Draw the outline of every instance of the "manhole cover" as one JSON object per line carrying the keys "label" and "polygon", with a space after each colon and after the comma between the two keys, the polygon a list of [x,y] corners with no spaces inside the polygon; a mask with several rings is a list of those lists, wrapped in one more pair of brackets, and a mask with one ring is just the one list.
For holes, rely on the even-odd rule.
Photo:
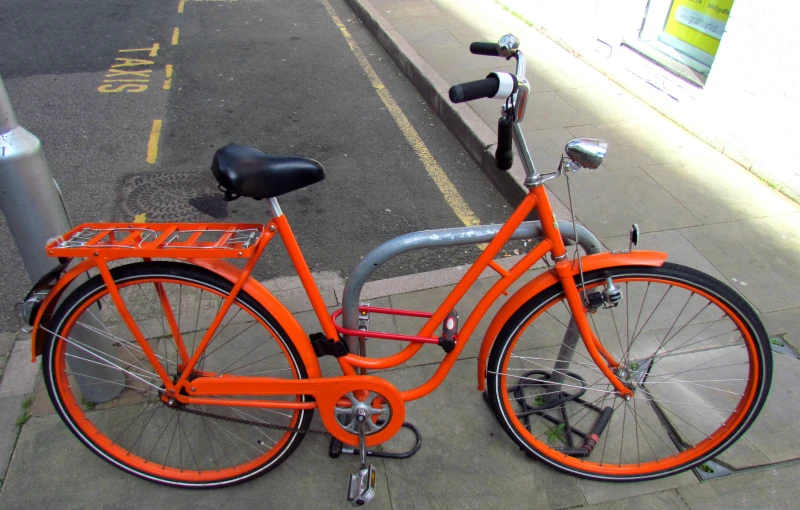
{"label": "manhole cover", "polygon": [[130,175],[124,179],[118,204],[114,216],[115,221],[124,222],[134,221],[137,217],[147,222],[210,222],[223,220],[228,217],[228,203],[224,201],[223,195],[217,188],[217,183],[209,171],[199,171],[195,170],[163,173],[146,173]]}

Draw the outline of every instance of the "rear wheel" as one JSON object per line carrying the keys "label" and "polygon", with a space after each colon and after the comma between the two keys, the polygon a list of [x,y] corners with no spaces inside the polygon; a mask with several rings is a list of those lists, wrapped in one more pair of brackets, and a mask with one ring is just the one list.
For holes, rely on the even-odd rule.
{"label": "rear wheel", "polygon": [[[658,478],[681,472],[716,456],[733,443],[751,425],[765,401],[770,384],[772,364],[768,338],[754,311],[740,296],[719,281],[690,268],[667,263],[660,267],[621,267],[585,273],[586,294],[603,291],[607,275],[621,288],[623,299],[616,307],[599,306],[587,316],[595,335],[620,365],[612,371],[635,393],[629,402],[617,396],[607,378],[597,368],[576,331],[565,296],[559,283],[529,300],[508,320],[495,341],[488,364],[488,394],[503,428],[524,450],[548,464],[571,474],[598,480],[633,481]],[[578,341],[570,346],[569,336]]]}
{"label": "rear wheel", "polygon": [[[301,442],[312,418],[313,410],[269,409],[213,405],[181,405],[164,398],[163,384],[155,368],[127,328],[102,279],[98,275],[76,289],[58,309],[48,329],[51,334],[43,355],[44,380],[55,408],[73,433],[96,454],[123,470],[149,480],[180,487],[218,487],[245,481],[271,470],[287,458]],[[147,262],[122,266],[111,271],[127,309],[166,372],[176,382],[199,343],[233,285],[228,281],[196,266],[170,262]],[[227,374],[301,379],[308,377],[302,360],[280,324],[253,298],[242,291],[226,314],[191,377]],[[269,397],[275,400],[301,400],[305,397]]]}

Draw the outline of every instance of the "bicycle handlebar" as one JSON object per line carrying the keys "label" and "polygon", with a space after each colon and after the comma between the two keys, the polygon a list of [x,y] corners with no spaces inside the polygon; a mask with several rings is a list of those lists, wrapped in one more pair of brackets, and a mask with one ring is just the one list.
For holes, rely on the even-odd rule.
{"label": "bicycle handlebar", "polygon": [[513,152],[512,135],[513,123],[510,119],[502,118],[498,122],[498,140],[495,155],[495,162],[496,166],[499,170],[506,171],[510,169],[513,165]]}
{"label": "bicycle handlebar", "polygon": [[[510,169],[513,164],[513,155],[514,133],[520,129],[517,125],[522,119],[527,101],[529,89],[525,76],[526,72],[526,59],[519,49],[519,39],[509,33],[496,43],[484,42],[473,42],[469,49],[472,54],[516,59],[517,63],[516,73],[494,72],[484,79],[452,86],[449,91],[449,98],[454,104],[484,98],[509,98],[498,124],[498,137],[495,155],[495,163],[497,168],[504,171]],[[522,144],[519,148],[523,157],[523,165],[528,175],[537,175],[534,168],[520,131],[519,131],[517,143]]]}
{"label": "bicycle handlebar", "polygon": [[500,79],[494,74],[484,79],[465,83],[452,86],[449,91],[449,98],[454,103],[460,103],[477,99],[494,97],[497,94],[500,87]]}
{"label": "bicycle handlebar", "polygon": [[498,50],[498,46],[496,43],[480,42],[473,42],[470,46],[470,51],[472,54],[488,56],[494,56],[496,57],[501,56]]}

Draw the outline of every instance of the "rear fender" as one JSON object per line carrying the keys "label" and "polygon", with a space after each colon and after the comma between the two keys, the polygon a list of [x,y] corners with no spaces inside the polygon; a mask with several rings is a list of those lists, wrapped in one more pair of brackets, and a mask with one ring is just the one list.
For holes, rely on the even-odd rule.
{"label": "rear fender", "polygon": [[32,362],[35,362],[38,355],[42,354],[45,340],[47,333],[41,326],[46,326],[54,312],[55,308],[66,289],[74,280],[96,266],[95,260],[86,260],[65,273],[60,278],[56,284],[44,299],[39,307],[32,324]]}
{"label": "rear fender", "polygon": [[[554,271],[546,271],[535,278],[518,290],[501,308],[491,322],[486,332],[480,348],[477,366],[478,374],[478,391],[485,391],[486,368],[488,357],[495,340],[501,329],[511,316],[525,303],[534,296],[560,281]],[[628,253],[603,253],[585,256],[581,258],[584,273],[594,270],[622,266],[662,266],[668,256],[665,252],[645,251],[635,251]],[[576,276],[579,272],[578,264],[573,264],[572,274]]]}

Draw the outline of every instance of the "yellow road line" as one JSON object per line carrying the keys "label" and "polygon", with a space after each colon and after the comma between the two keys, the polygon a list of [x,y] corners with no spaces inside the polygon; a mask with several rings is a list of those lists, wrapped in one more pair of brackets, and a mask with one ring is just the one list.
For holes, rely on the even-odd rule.
{"label": "yellow road line", "polygon": [[169,64],[167,65],[166,66],[166,78],[163,85],[163,90],[169,90],[171,89],[173,70],[173,65]]}
{"label": "yellow road line", "polygon": [[172,38],[172,45],[178,45],[179,35],[180,32],[178,27],[175,27],[173,31]]}
{"label": "yellow road line", "polygon": [[182,13],[184,12],[185,0],[180,0],[178,6],[177,11],[178,13]]}
{"label": "yellow road line", "polygon": [[158,146],[162,125],[162,121],[156,118],[153,122],[148,144],[147,153],[147,163],[151,164],[155,164],[158,156]]}
{"label": "yellow road line", "polygon": [[480,226],[480,222],[427,148],[419,135],[390,94],[378,76],[360,48],[327,0],[320,0],[343,35],[382,101],[394,119],[407,141],[416,153],[427,172],[439,189],[446,201],[465,226]]}

